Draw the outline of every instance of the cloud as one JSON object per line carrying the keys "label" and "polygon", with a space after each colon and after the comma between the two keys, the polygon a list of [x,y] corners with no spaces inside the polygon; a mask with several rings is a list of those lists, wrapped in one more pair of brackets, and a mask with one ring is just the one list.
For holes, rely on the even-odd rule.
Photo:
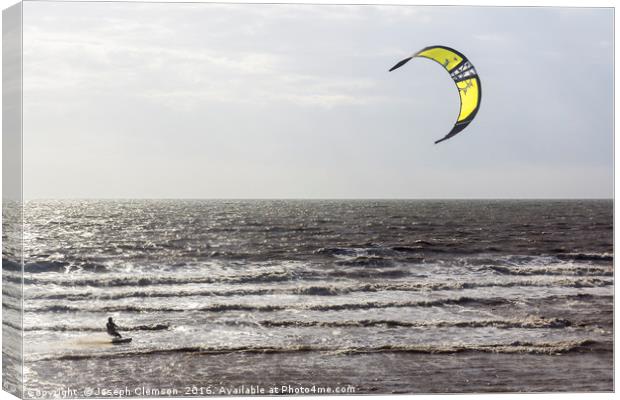
{"label": "cloud", "polygon": [[[197,4],[138,3],[62,3],[28,2],[25,6],[24,108],[26,140],[30,155],[25,170],[32,197],[59,197],[82,185],[89,196],[113,197],[131,194],[141,197],[174,197],[186,193],[215,197],[231,193],[241,197],[286,195],[288,186],[295,185],[294,196],[402,197],[509,194],[516,196],[557,195],[577,197],[611,193],[611,183],[604,171],[611,171],[613,130],[613,13],[519,8]],[[451,128],[458,111],[458,96],[446,71],[427,60],[416,60],[394,74],[386,72],[395,62],[430,44],[448,44],[467,53],[481,75],[484,96],[480,112],[464,133],[436,147],[431,143]],[[135,188],[135,181],[153,182],[153,187]],[[89,183],[94,175],[107,184]],[[184,184],[174,177],[189,174]],[[589,54],[575,63],[575,54]],[[51,173],[63,178],[49,180]]]}
{"label": "cloud", "polygon": [[[203,47],[187,46],[179,39],[176,45],[163,45],[154,40],[142,41],[145,32],[157,31],[157,25],[152,22],[143,23],[138,20],[123,21],[118,18],[95,20],[83,34],[42,29],[35,24],[26,28],[25,72],[27,76],[25,90],[33,105],[42,104],[62,91],[90,91],[96,93],[126,92],[130,95],[161,101],[165,104],[191,109],[191,102],[217,101],[262,104],[267,101],[289,101],[299,105],[317,105],[332,107],[339,105],[366,104],[379,98],[364,93],[377,84],[371,79],[362,79],[305,72],[296,65],[295,54],[247,50],[230,50],[224,44],[220,48],[208,46]],[[57,20],[60,27],[64,21]],[[140,32],[135,37],[131,32]]]}
{"label": "cloud", "polygon": [[474,34],[473,37],[478,40],[488,42],[493,42],[500,43],[505,42],[509,39],[504,35],[495,33],[485,33],[483,34]]}

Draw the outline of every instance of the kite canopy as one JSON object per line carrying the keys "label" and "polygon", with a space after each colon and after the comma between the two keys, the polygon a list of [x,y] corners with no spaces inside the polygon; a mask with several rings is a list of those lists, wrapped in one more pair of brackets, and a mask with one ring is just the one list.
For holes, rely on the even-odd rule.
{"label": "kite canopy", "polygon": [[479,108],[481,100],[481,83],[474,67],[466,57],[461,53],[451,48],[443,46],[431,46],[423,49],[412,56],[400,61],[388,71],[392,71],[402,66],[415,57],[422,57],[430,59],[440,64],[449,72],[459,91],[460,97],[460,113],[454,126],[450,132],[443,138],[434,143],[438,143],[452,137],[464,129],[474,118]]}

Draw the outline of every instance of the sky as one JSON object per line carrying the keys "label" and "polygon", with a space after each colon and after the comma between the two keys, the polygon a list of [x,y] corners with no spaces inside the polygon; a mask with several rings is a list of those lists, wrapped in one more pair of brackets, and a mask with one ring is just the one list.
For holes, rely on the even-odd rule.
{"label": "sky", "polygon": [[[41,198],[608,198],[613,197],[613,9],[576,8],[185,4],[25,2],[24,9],[24,197],[28,199]],[[458,92],[446,71],[431,60],[415,59],[393,73],[387,70],[398,61],[429,45],[447,45],[464,53],[475,66],[482,83],[482,103],[476,118],[462,133],[438,145],[432,144],[452,128],[459,110]]]}

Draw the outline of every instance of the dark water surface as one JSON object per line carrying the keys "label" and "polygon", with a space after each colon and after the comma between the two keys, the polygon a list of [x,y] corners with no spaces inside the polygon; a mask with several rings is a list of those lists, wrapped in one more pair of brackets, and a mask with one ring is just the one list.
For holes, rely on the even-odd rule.
{"label": "dark water surface", "polygon": [[[195,201],[38,201],[26,203],[24,315],[26,395],[29,389],[54,390],[73,388],[81,396],[84,388],[176,388],[182,396],[190,386],[218,388],[256,385],[268,387],[354,387],[357,393],[479,392],[486,391],[609,391],[613,389],[612,355],[613,335],[613,202],[607,201]],[[19,290],[4,284],[4,332],[11,332],[11,314],[17,319]],[[104,330],[107,317],[112,315],[125,334],[134,338],[132,344],[112,346]],[[4,258],[4,281],[15,284],[20,280],[18,265]]]}

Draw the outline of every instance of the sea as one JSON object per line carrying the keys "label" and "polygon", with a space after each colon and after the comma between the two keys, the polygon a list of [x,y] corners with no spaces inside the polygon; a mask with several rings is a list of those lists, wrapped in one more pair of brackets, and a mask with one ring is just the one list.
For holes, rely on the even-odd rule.
{"label": "sea", "polygon": [[[149,396],[200,396],[238,394],[352,394],[613,391],[613,200],[41,200],[24,203],[23,270],[18,260],[3,252],[3,332],[6,340],[18,340],[23,323],[23,370],[16,350],[4,349],[4,382],[23,371],[24,395],[31,398]],[[133,338],[131,343],[113,344],[104,327],[111,316],[124,336]]]}

